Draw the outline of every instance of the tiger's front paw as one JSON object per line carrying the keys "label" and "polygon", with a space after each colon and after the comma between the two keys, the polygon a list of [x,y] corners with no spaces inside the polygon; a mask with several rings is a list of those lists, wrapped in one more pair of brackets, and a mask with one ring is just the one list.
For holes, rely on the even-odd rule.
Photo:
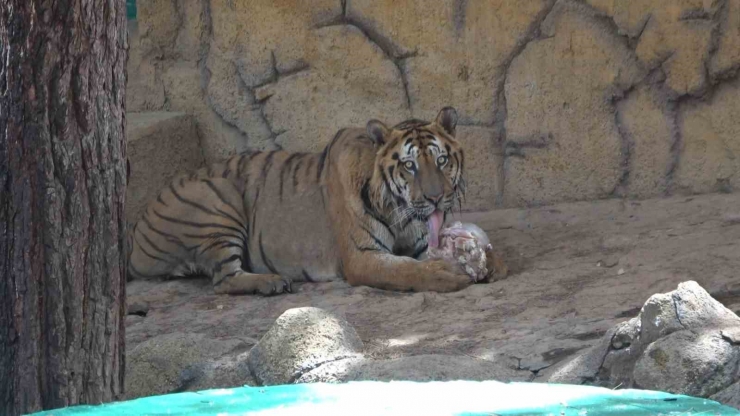
{"label": "tiger's front paw", "polygon": [[288,278],[273,274],[255,274],[243,272],[227,278],[213,287],[216,294],[228,294],[232,295],[251,294],[257,294],[265,296],[270,296],[279,294],[292,292],[292,281]]}
{"label": "tiger's front paw", "polygon": [[469,276],[460,264],[453,260],[447,259],[436,259],[427,261],[427,272],[423,280],[424,291],[445,292],[454,292],[462,289],[474,283],[474,279]]}
{"label": "tiger's front paw", "polygon": [[260,294],[265,296],[269,296],[284,293],[292,293],[292,279],[278,275],[269,274],[271,275],[257,275],[258,283],[255,290],[255,294]]}

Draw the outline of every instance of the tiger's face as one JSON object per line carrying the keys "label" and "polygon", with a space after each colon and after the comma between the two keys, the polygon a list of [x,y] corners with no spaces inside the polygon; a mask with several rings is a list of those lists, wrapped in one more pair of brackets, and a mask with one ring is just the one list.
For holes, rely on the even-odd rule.
{"label": "tiger's face", "polygon": [[[428,223],[430,235],[435,239],[444,219],[444,213],[450,211],[465,189],[463,176],[464,160],[463,150],[455,137],[457,114],[454,108],[444,107],[432,123],[416,120],[407,120],[391,128],[376,120],[370,121],[367,126],[367,132],[379,147],[376,158],[375,170],[379,172],[387,190],[391,193],[402,216],[412,216]],[[430,246],[436,246],[436,241],[430,241]]]}

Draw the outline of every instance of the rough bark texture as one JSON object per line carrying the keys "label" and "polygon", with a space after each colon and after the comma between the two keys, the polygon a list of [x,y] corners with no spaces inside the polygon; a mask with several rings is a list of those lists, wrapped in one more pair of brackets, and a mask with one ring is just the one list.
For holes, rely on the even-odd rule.
{"label": "rough bark texture", "polygon": [[123,213],[126,183],[124,130],[127,45],[125,0],[2,0],[0,10],[0,414],[12,415],[82,403],[99,403],[115,399],[122,391],[124,362],[125,226]]}

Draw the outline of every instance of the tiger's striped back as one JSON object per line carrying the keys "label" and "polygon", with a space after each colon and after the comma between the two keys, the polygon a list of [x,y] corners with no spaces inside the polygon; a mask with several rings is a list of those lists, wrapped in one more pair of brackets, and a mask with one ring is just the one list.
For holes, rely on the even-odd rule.
{"label": "tiger's striped back", "polygon": [[434,122],[410,120],[390,128],[373,119],[363,128],[341,129],[321,153],[291,153],[282,150],[244,153],[174,179],[148,206],[132,233],[129,273],[136,278],[153,278],[200,273],[210,276],[216,293],[259,293],[267,295],[291,291],[291,281],[323,281],[344,278],[350,283],[405,290],[456,290],[469,284],[469,278],[462,268],[439,261],[420,260],[441,226],[445,215],[459,201],[464,190],[464,154],[454,136],[457,114],[453,108],[442,109]]}
{"label": "tiger's striped back", "polygon": [[321,198],[320,187],[323,153],[291,153],[280,150],[264,152],[247,152],[174,179],[147,207],[131,234],[131,249],[129,272],[134,278],[150,278],[196,274],[223,276],[213,280],[216,286],[225,278],[233,277],[241,271],[282,275],[293,280],[327,280],[326,270],[314,270],[315,278],[307,268],[284,267],[277,268],[276,263],[282,264],[281,246],[289,243],[275,242],[275,216],[303,205],[300,200]]}

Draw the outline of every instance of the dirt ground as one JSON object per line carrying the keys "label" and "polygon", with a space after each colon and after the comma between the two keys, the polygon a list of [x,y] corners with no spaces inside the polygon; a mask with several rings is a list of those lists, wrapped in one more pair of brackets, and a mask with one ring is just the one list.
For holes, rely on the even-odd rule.
{"label": "dirt ground", "polygon": [[132,310],[148,304],[146,316],[127,316],[127,349],[152,337],[173,332],[197,332],[216,339],[239,338],[251,346],[256,343],[280,314],[293,307],[312,306],[343,313],[360,335],[370,356],[384,358],[433,353],[472,356],[490,360],[509,359],[522,369],[536,372],[595,343],[608,328],[635,315],[650,295],[675,289],[679,282],[693,279],[729,308],[740,313],[740,194],[718,194],[639,201],[612,200],[566,204],[532,209],[512,209],[464,214],[462,220],[476,223],[484,229],[497,249],[504,251],[511,271],[507,279],[492,283],[479,284],[452,294],[386,292],[365,287],[353,288],[344,283],[309,283],[295,286],[296,293],[269,298],[213,295],[208,279],[184,279],[165,282],[131,282],[128,286],[128,302]]}

